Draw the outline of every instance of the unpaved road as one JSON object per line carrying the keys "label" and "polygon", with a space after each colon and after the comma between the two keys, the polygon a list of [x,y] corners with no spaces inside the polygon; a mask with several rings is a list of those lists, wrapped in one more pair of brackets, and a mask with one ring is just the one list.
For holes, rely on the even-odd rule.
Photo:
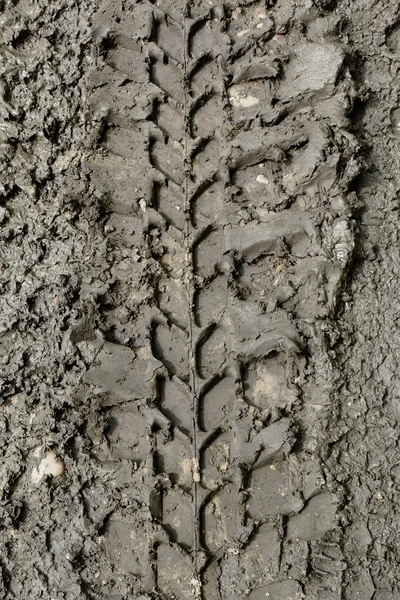
{"label": "unpaved road", "polygon": [[0,216],[1,491],[0,514],[0,598],[7,600],[246,600],[396,600],[400,597],[399,559],[398,342],[399,188],[398,184],[400,23],[397,2],[297,0],[130,0],[33,2],[13,0],[1,3],[0,153],[2,164]]}

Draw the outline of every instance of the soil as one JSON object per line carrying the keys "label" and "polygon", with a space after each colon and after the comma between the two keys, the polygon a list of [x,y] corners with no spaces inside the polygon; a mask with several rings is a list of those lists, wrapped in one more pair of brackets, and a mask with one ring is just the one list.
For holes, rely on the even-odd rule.
{"label": "soil", "polygon": [[398,185],[400,19],[397,2],[306,0],[129,0],[33,2],[9,0],[1,3],[0,193],[1,361],[0,447],[1,459],[0,536],[0,597],[9,600],[246,600],[396,600],[399,596],[399,492],[397,344]]}

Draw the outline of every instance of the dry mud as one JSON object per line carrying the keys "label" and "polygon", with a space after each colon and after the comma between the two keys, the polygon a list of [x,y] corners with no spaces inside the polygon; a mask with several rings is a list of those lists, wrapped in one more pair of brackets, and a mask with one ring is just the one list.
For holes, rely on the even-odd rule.
{"label": "dry mud", "polygon": [[1,402],[0,597],[6,600],[187,600],[191,598],[206,600],[394,600],[398,598],[399,484],[397,383],[398,147],[400,114],[397,75],[400,47],[398,6],[390,3],[269,0],[130,0],[33,2],[1,2],[0,152],[2,164],[0,216]]}

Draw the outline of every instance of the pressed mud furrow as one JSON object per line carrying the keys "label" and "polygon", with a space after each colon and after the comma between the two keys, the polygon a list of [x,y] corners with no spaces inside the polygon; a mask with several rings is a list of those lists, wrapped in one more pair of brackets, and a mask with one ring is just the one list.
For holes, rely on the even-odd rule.
{"label": "pressed mud furrow", "polygon": [[[329,392],[335,375],[329,355],[329,322],[352,247],[350,212],[345,195],[353,173],[340,167],[340,157],[351,156],[357,148],[349,134],[342,135],[347,107],[338,98],[351,98],[352,88],[344,66],[344,54],[334,42],[324,42],[317,27],[314,41],[293,28],[279,34],[279,5],[268,13],[262,2],[213,8],[210,3],[135,5],[129,18],[140,23],[136,41],[128,41],[128,16],[106,2],[105,15],[114,24],[104,44],[104,62],[125,86],[140,73],[142,86],[130,119],[116,107],[103,113],[109,121],[104,148],[89,164],[93,184],[98,188],[104,169],[111,180],[104,188],[112,211],[129,216],[138,235],[135,244],[140,276],[132,286],[139,292],[127,318],[136,328],[131,347],[120,341],[105,342],[87,379],[102,393],[114,421],[105,431],[112,460],[134,460],[142,517],[135,517],[135,506],[113,510],[103,528],[106,549],[125,589],[152,591],[168,598],[262,598],[265,594],[339,598],[341,591],[341,555],[335,514],[338,501],[324,485],[323,468],[314,442],[329,415]],[[124,567],[125,528],[135,540],[127,549],[136,584]],[[105,303],[112,307],[100,316],[113,315],[115,301],[127,304],[117,293]],[[114,252],[120,253],[121,237],[115,239]],[[147,430],[147,441],[140,441],[141,426]],[[113,226],[120,229],[122,217],[115,217]],[[133,429],[123,425],[129,413]],[[330,32],[329,18],[319,17]],[[129,68],[135,68],[128,81],[124,79]],[[112,365],[120,363],[118,378]],[[145,383],[136,390],[137,377]],[[289,85],[294,77],[299,89]]]}
{"label": "pressed mud furrow", "polygon": [[[352,557],[356,535],[348,523],[356,512],[366,522],[369,505],[355,506],[363,465],[352,475],[358,431],[351,431],[352,408],[340,410],[346,376],[351,398],[364,390],[355,380],[363,339],[351,351],[349,329],[341,326],[342,291],[353,255],[359,192],[360,148],[350,128],[356,94],[347,51],[338,34],[357,40],[356,30],[341,23],[341,13],[352,9],[321,0],[301,3],[291,0],[106,0],[87,4],[64,1],[53,6],[4,3],[0,99],[0,155],[4,172],[0,216],[2,288],[0,292],[3,401],[0,426],[3,467],[0,509],[0,597],[9,600],[192,600],[304,600],[387,600],[397,589],[394,575],[386,588],[374,558],[383,559],[363,528],[360,544],[373,556],[359,568]],[[364,476],[365,484],[383,503],[394,461],[377,490],[373,474]],[[379,316],[369,325],[360,317],[359,326],[365,336],[376,337],[380,322],[388,338],[390,326]],[[396,361],[378,363],[381,394]],[[373,425],[373,392],[367,392],[364,433]],[[385,41],[396,49],[397,21],[393,19]],[[367,527],[373,539],[385,542],[371,519]],[[364,292],[351,289],[358,305],[362,304]],[[392,265],[390,255],[389,245],[382,264]],[[374,437],[375,454],[383,445]],[[397,553],[388,549],[391,565]]]}

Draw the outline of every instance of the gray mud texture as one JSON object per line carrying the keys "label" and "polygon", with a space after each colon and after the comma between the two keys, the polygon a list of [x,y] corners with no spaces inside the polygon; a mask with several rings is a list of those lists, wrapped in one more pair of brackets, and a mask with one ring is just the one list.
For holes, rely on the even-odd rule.
{"label": "gray mud texture", "polygon": [[103,0],[5,0],[0,3],[0,199],[0,453],[0,600],[398,600],[400,596],[400,487],[398,355],[399,271],[400,11],[395,0]]}

